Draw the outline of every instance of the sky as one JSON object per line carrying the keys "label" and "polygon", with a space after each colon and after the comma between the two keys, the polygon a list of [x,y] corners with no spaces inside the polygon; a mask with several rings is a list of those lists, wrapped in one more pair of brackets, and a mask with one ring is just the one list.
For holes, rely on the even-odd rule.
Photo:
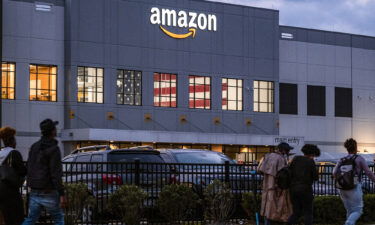
{"label": "sky", "polygon": [[280,25],[286,25],[333,31],[365,35],[375,36],[375,0],[207,0],[209,1],[222,2],[234,4],[252,6],[264,8],[276,9],[280,11]]}

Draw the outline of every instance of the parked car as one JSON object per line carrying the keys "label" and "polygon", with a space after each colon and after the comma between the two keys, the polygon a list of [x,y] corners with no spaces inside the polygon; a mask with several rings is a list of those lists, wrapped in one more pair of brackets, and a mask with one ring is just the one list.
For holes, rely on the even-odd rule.
{"label": "parked car", "polygon": [[[207,150],[193,149],[162,149],[164,150],[159,150],[165,162],[174,163],[176,173],[178,174],[176,178],[177,182],[186,184],[190,186],[200,195],[202,195],[204,188],[215,180],[226,181],[227,178],[234,194],[239,194],[253,190],[259,191],[262,177],[244,166],[236,164],[236,162],[222,153]],[[226,161],[228,163],[227,168],[225,165]]]}
{"label": "parked car", "polygon": [[[63,158],[64,182],[70,183],[81,182],[87,184],[90,192],[97,200],[98,205],[96,211],[102,212],[106,207],[106,202],[110,194],[117,190],[121,185],[128,184],[136,184],[144,190],[148,196],[144,203],[145,207],[153,207],[160,191],[163,185],[171,183],[174,175],[171,171],[169,166],[165,164],[160,155],[160,152],[148,147],[140,147],[127,149],[111,150],[108,147],[98,151],[98,146],[93,146],[82,149],[78,149],[71,154]],[[85,214],[85,220],[91,221],[91,217],[96,215],[93,209],[89,209]],[[141,164],[134,164],[137,160]]]}

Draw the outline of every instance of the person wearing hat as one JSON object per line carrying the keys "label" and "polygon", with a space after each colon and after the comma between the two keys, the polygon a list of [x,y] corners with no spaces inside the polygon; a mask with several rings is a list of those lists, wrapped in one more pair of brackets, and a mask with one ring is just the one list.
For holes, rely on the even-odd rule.
{"label": "person wearing hat", "polygon": [[290,189],[291,199],[293,207],[293,213],[289,219],[287,224],[298,224],[300,216],[304,216],[304,225],[313,225],[313,189],[312,184],[319,179],[318,172],[315,163],[314,158],[320,156],[320,150],[316,145],[308,144],[303,146],[301,150],[304,155],[294,157],[289,167],[291,175],[291,184]]}
{"label": "person wearing hat", "polygon": [[61,153],[58,146],[58,142],[55,138],[57,134],[56,126],[59,123],[50,119],[46,119],[40,123],[40,127],[42,135],[41,139],[32,145],[30,149],[27,165],[28,172],[27,177],[27,182],[30,189],[29,202],[29,214],[23,223],[23,225],[33,225],[38,221],[42,208],[45,208],[52,218],[52,219],[56,225],[64,225],[64,215],[62,209],[66,203],[64,195],[64,189],[62,179],[63,172],[62,171]]}
{"label": "person wearing hat", "polygon": [[0,209],[3,215],[5,225],[18,225],[22,224],[24,217],[24,213],[23,202],[22,197],[20,191],[20,187],[24,180],[26,173],[26,168],[23,162],[22,156],[19,151],[15,150],[16,146],[16,140],[15,138],[16,130],[10,127],[5,127],[0,129],[0,137],[3,142],[5,147],[1,149],[0,154],[0,165],[5,166],[13,170],[12,177],[16,177],[17,181],[15,183],[8,180],[1,180],[0,185]]}
{"label": "person wearing hat", "polygon": [[272,221],[279,222],[287,222],[289,218],[292,213],[292,206],[290,200],[289,191],[281,189],[277,186],[276,179],[277,172],[287,166],[287,157],[293,148],[288,144],[282,141],[278,146],[276,151],[271,153],[266,154],[259,164],[257,169],[259,173],[263,174],[262,194],[261,209],[261,216],[265,217],[265,224],[268,225],[272,223]]}

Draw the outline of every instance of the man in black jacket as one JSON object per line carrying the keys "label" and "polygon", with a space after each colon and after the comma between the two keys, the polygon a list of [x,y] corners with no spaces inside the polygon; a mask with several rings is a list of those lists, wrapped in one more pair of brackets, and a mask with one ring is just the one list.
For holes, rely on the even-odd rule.
{"label": "man in black jacket", "polygon": [[291,177],[291,185],[290,189],[291,199],[293,207],[293,213],[289,219],[288,222],[289,225],[298,224],[298,221],[301,216],[304,216],[304,225],[313,225],[313,187],[312,189],[313,182],[318,180],[318,173],[317,169],[315,165],[314,158],[320,156],[320,149],[316,145],[306,144],[301,150],[304,154],[304,156],[295,156],[290,165]]}
{"label": "man in black jacket", "polygon": [[62,170],[61,155],[57,140],[55,138],[57,133],[56,129],[57,121],[53,121],[50,119],[46,119],[40,123],[40,127],[42,134],[41,139],[32,145],[29,154],[27,165],[28,172],[27,177],[27,181],[28,185],[31,190],[29,200],[29,214],[22,225],[34,225],[38,220],[43,206],[49,212],[56,225],[64,225],[64,217],[62,209],[65,205],[64,188],[62,182],[62,177],[63,173]]}

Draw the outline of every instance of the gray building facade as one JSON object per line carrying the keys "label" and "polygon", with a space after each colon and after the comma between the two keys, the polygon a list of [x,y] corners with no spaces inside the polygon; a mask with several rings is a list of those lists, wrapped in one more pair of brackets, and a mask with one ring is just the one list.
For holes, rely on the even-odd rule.
{"label": "gray building facade", "polygon": [[[223,152],[241,161],[257,160],[281,141],[287,141],[298,148],[306,141],[326,145],[335,142],[338,147],[344,136],[356,136],[352,133],[346,133],[336,138],[315,137],[314,129],[304,132],[305,127],[312,127],[305,122],[314,119],[311,124],[326,126],[325,120],[330,117],[335,124],[339,124],[330,111],[331,98],[327,97],[327,115],[323,117],[311,117],[306,115],[303,95],[309,82],[332,88],[337,84],[323,78],[328,72],[320,66],[325,65],[327,70],[342,74],[342,80],[334,80],[344,86],[352,88],[352,77],[358,76],[358,91],[362,90],[362,76],[351,72],[350,79],[344,75],[358,67],[348,67],[348,63],[356,61],[363,62],[364,53],[372,55],[368,62],[372,62],[374,38],[279,26],[279,11],[196,0],[44,0],[39,1],[19,0],[4,0],[4,13],[3,72],[5,62],[15,66],[14,98],[3,99],[3,124],[15,127],[18,131],[18,146],[26,155],[28,147],[39,138],[38,125],[45,117],[60,121],[59,138],[65,155],[77,147],[107,143],[116,149],[138,145],[153,145],[157,147],[204,148]],[[298,115],[279,114],[279,82],[298,84]],[[351,61],[336,60],[348,49],[373,49],[356,54],[350,53]],[[306,54],[307,45],[336,50],[317,50]],[[311,80],[302,77],[306,70],[318,75]],[[371,73],[370,63],[357,73]],[[356,119],[344,119],[342,127]],[[365,143],[375,143],[371,136]]]}

